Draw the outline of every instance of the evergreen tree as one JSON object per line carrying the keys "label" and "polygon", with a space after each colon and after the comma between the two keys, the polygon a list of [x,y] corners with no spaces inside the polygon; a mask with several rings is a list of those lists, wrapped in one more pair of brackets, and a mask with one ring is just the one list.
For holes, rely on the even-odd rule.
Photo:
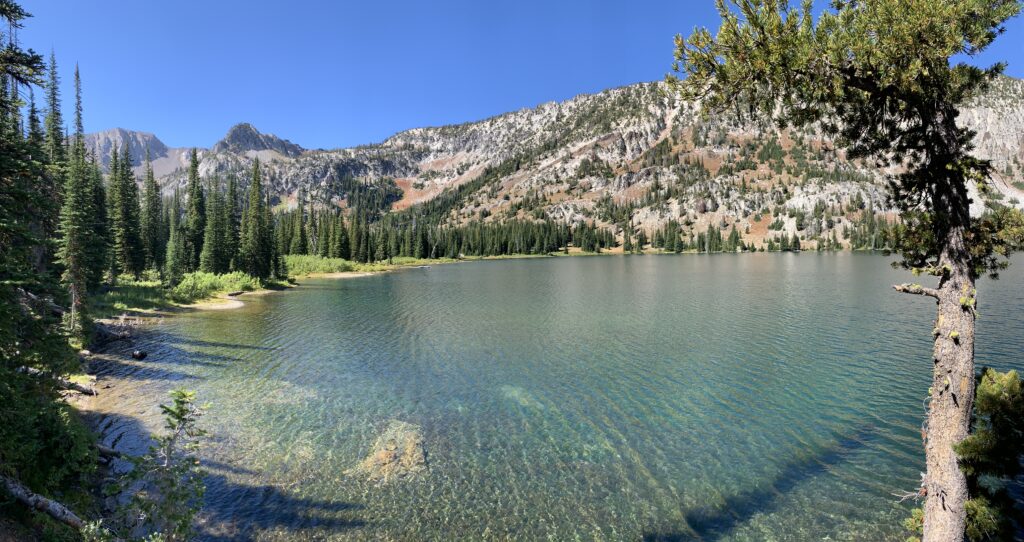
{"label": "evergreen tree", "polygon": [[145,259],[141,235],[138,189],[134,177],[127,143],[120,158],[116,150],[112,154],[109,179],[108,212],[111,225],[112,247],[112,270],[116,276],[123,273],[138,276],[144,267]]}
{"label": "evergreen tree", "polygon": [[146,148],[146,164],[144,178],[143,199],[141,221],[142,239],[145,252],[145,264],[146,268],[158,270],[162,268],[165,251],[163,244],[163,226],[162,222],[163,216],[162,201],[159,188],[156,182],[151,162],[150,151]]}
{"label": "evergreen tree", "polygon": [[168,219],[169,229],[168,241],[166,245],[165,256],[165,266],[164,275],[169,284],[174,285],[179,282],[186,271],[186,263],[189,258],[187,247],[183,240],[184,234],[181,222],[181,215],[180,192],[176,189],[170,206]]}
{"label": "evergreen tree", "polygon": [[226,227],[225,244],[225,249],[229,263],[229,269],[236,269],[239,246],[239,204],[237,188],[237,179],[233,173],[228,179],[227,188],[225,196],[224,211],[224,223]]}
{"label": "evergreen tree", "polygon": [[259,159],[254,162],[247,200],[248,204],[244,210],[241,224],[239,258],[239,270],[258,278],[263,279],[269,278],[272,272],[270,258],[273,252],[273,239],[266,237],[270,231],[269,226],[266,222],[267,214],[265,208]]}
{"label": "evergreen tree", "polygon": [[88,332],[88,322],[86,310],[86,301],[89,279],[89,261],[88,252],[90,247],[92,218],[90,214],[92,206],[92,194],[84,157],[79,151],[80,145],[76,142],[72,161],[65,177],[64,196],[60,216],[60,238],[58,258],[64,269],[61,282],[68,288],[70,303],[70,310],[67,324],[72,333],[81,336]]}
{"label": "evergreen tree", "polygon": [[1024,228],[1020,212],[1005,208],[981,217],[971,217],[969,183],[978,183],[984,191],[992,170],[991,162],[973,155],[975,133],[957,123],[961,108],[980,95],[1005,68],[1005,63],[982,69],[965,61],[984,52],[1005,29],[1005,22],[1021,12],[1022,2],[1001,0],[905,0],[837,1],[818,11],[809,0],[800,7],[783,0],[717,2],[722,23],[717,34],[700,27],[687,38],[676,37],[674,69],[684,75],[684,81],[672,80],[684,99],[698,99],[706,110],[729,109],[740,103],[784,125],[820,128],[847,148],[847,155],[901,168],[890,182],[891,197],[907,226],[899,247],[903,267],[936,277],[936,287],[913,284],[896,285],[898,291],[935,298],[937,305],[933,352],[925,367],[932,372],[932,395],[927,402],[926,470],[921,489],[924,496],[923,541],[961,541],[969,527],[968,511],[985,505],[973,497],[955,449],[969,435],[975,389],[976,278],[1003,269]]}
{"label": "evergreen tree", "polygon": [[287,254],[308,254],[308,242],[307,238],[304,208],[301,190],[298,196],[298,206],[293,217],[293,233],[290,244]]}
{"label": "evergreen tree", "polygon": [[228,226],[224,209],[223,194],[212,184],[208,193],[206,215],[207,217],[200,263],[200,270],[212,273],[225,273],[229,271],[230,265],[230,255],[228,251],[227,240]]}
{"label": "evergreen tree", "polygon": [[107,210],[107,192],[99,164],[95,161],[95,157],[91,157],[87,168],[91,195],[90,215],[92,219],[90,236],[88,242],[88,284],[90,292],[99,287],[109,266],[108,257],[110,250],[110,227]]}
{"label": "evergreen tree", "polygon": [[47,97],[47,113],[45,121],[45,139],[46,155],[50,164],[61,165],[65,163],[66,157],[65,151],[64,124],[62,115],[59,88],[60,83],[55,55],[51,50],[48,73],[49,77],[46,85]]}
{"label": "evergreen tree", "polygon": [[204,192],[199,177],[199,162],[197,152],[193,147],[190,154],[190,163],[188,171],[187,199],[186,203],[185,218],[182,227],[184,235],[182,239],[188,259],[184,266],[185,271],[189,272],[197,270],[199,266],[206,220],[206,208]]}

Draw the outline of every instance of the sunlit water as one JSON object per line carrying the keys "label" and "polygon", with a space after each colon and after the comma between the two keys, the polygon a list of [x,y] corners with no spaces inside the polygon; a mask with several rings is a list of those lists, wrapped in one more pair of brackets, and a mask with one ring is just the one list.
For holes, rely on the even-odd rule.
{"label": "sunlit water", "polygon": [[[928,381],[932,302],[892,292],[889,285],[908,278],[877,255],[805,253],[707,256],[646,256],[490,261],[416,269],[351,280],[308,280],[292,291],[248,298],[243,309],[189,313],[167,319],[135,345],[150,352],[146,361],[110,360],[101,367],[101,381],[114,383],[95,403],[104,442],[132,452],[142,450],[141,429],[159,429],[158,403],[173,386],[193,388],[210,408],[201,425],[211,432],[204,454],[209,472],[204,525],[205,540],[405,539],[698,540],[901,540],[900,524],[909,510],[892,495],[916,489],[923,466],[920,426]],[[1024,261],[993,283],[982,283],[978,363],[1020,368],[1024,334]],[[381,485],[345,472],[368,453],[379,432],[395,419],[422,426],[430,468],[424,477]]]}

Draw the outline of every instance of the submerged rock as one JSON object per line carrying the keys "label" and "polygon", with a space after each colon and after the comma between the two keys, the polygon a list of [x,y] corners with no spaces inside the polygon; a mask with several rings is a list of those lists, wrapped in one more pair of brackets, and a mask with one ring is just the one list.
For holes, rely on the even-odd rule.
{"label": "submerged rock", "polygon": [[407,477],[421,473],[427,470],[426,454],[423,444],[422,430],[419,426],[398,420],[392,420],[384,431],[378,438],[367,457],[347,473],[366,476],[370,481],[386,482]]}

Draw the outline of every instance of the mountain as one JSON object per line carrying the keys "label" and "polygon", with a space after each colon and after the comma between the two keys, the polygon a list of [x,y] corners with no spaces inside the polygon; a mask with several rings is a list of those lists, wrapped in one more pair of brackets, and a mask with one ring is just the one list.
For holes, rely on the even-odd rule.
{"label": "mountain", "polygon": [[211,150],[215,153],[231,152],[241,154],[256,153],[257,155],[262,151],[272,151],[287,157],[297,157],[304,151],[301,147],[288,141],[269,134],[262,134],[249,123],[241,123],[232,127],[223,139],[216,143]]}
{"label": "mountain", "polygon": [[[729,114],[702,116],[694,105],[679,101],[662,83],[642,83],[458,125],[411,129],[377,144],[337,150],[308,150],[240,123],[211,149],[201,153],[200,173],[205,176],[237,175],[244,186],[254,159],[259,156],[271,195],[285,205],[293,204],[299,190],[318,204],[348,207],[355,197],[383,212],[405,210],[420,203],[439,222],[458,225],[473,220],[534,219],[547,218],[568,223],[589,222],[618,231],[622,223],[650,233],[670,223],[679,223],[685,234],[736,225],[746,241],[759,242],[782,233],[843,238],[869,207],[880,217],[892,217],[892,210],[887,208],[885,174],[867,162],[850,160],[816,129],[779,130],[773,125]],[[992,159],[996,169],[994,198],[1019,207],[1024,197],[1020,182],[1024,164],[1024,82],[1003,77],[964,111],[960,122],[976,130],[977,154]],[[184,167],[160,175],[166,191],[185,184]],[[975,190],[975,212],[983,205]]]}
{"label": "mountain", "polygon": [[115,128],[105,131],[87,134],[85,138],[86,149],[94,153],[98,158],[101,166],[104,171],[108,170],[112,153],[115,148],[121,153],[127,146],[136,174],[142,175],[146,154],[148,148],[156,177],[164,177],[187,164],[187,149],[169,148],[152,133],[128,130],[121,128]]}

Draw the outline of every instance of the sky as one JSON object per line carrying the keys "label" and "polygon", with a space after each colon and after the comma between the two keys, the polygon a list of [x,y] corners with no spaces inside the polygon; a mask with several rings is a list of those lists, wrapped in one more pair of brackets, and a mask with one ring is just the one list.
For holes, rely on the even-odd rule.
{"label": "sky", "polygon": [[[83,82],[84,120],[87,132],[119,127],[155,133],[169,147],[212,146],[233,125],[243,121],[308,148],[335,148],[377,142],[403,129],[465,122],[636,82],[660,80],[670,71],[674,34],[687,34],[696,26],[718,27],[712,0],[638,0],[606,1],[535,0],[337,1],[173,0],[20,0],[23,7],[34,15],[18,34],[22,44],[43,53],[56,52],[67,118],[71,116],[73,65],[79,64]],[[1010,62],[1007,74],[1024,78],[1024,19],[1016,18],[993,47],[975,61],[982,65],[1002,60]]]}

